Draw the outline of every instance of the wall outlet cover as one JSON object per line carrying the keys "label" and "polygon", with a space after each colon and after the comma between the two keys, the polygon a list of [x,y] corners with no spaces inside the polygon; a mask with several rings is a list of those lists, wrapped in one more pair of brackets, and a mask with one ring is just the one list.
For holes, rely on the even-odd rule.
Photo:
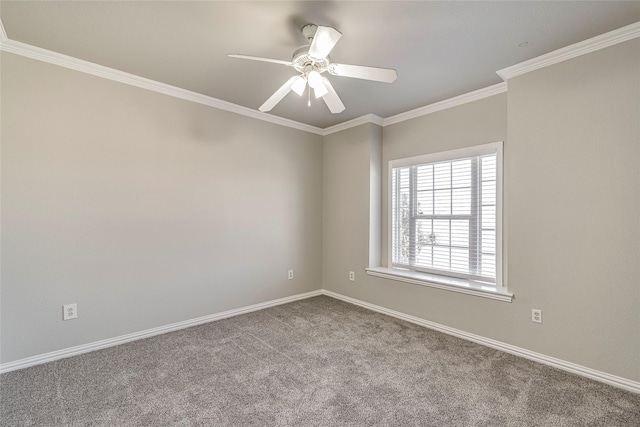
{"label": "wall outlet cover", "polygon": [[69,320],[74,319],[78,317],[77,310],[77,305],[78,304],[74,303],[73,304],[69,304],[63,305],[63,320]]}
{"label": "wall outlet cover", "polygon": [[532,322],[537,323],[542,323],[542,310],[538,309],[532,309]]}

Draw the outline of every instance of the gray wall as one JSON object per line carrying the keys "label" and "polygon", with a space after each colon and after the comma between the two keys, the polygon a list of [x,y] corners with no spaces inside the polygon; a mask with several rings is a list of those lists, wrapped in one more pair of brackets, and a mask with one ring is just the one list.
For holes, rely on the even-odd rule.
{"label": "gray wall", "polygon": [[[369,276],[365,272],[368,262],[368,234],[370,174],[369,161],[371,149],[362,126],[325,137],[324,162],[325,177],[324,182],[324,285],[325,289],[467,331],[509,342],[510,334],[503,327],[504,313],[511,307],[507,303]],[[387,185],[386,186],[388,160],[491,142],[506,140],[507,127],[506,118],[507,98],[505,93],[492,97],[389,126],[383,128],[382,153],[382,264],[386,261]],[[348,270],[356,270],[356,282],[348,281]]]}
{"label": "gray wall", "polygon": [[[329,290],[469,332],[636,381],[640,380],[640,211],[639,171],[640,150],[640,40],[634,40],[517,77],[509,81],[509,92],[397,124],[383,129],[382,177],[385,184],[389,160],[502,140],[505,144],[505,228],[506,278],[509,290],[517,296],[512,304],[364,275],[367,259],[368,242],[364,223],[368,220],[369,170],[364,166],[372,155],[362,135],[350,130],[326,138],[324,154],[324,247],[324,287]],[[382,208],[382,265],[386,263],[386,236],[387,210]],[[531,322],[531,308],[543,309],[543,325]],[[349,282],[346,269],[357,269],[357,282]],[[382,207],[387,206],[386,183],[383,188]]]}
{"label": "gray wall", "polygon": [[381,145],[381,128],[373,124],[365,124],[326,136],[324,143],[324,182],[323,215],[324,232],[323,237],[323,281],[326,289],[342,293],[344,286],[355,282],[349,282],[349,271],[354,271],[356,275],[356,282],[365,278],[364,268],[369,264],[369,244],[371,222],[379,221],[376,214],[371,212],[372,191],[380,188],[371,182],[372,164],[379,164]]}
{"label": "gray wall", "polygon": [[[509,281],[518,295],[518,321],[514,323],[513,343],[547,354],[634,380],[640,380],[640,159],[640,38],[515,78],[509,82],[507,173],[509,181]],[[543,309],[544,326],[526,334],[521,325],[531,307]]]}
{"label": "gray wall", "polygon": [[[60,349],[322,288],[322,137],[192,103],[2,52],[1,204],[2,245],[0,359],[3,363]],[[79,319],[62,322],[62,304],[77,302]],[[287,269],[294,268],[296,278],[287,281]]]}
{"label": "gray wall", "polygon": [[[636,381],[640,380],[640,202],[638,162],[640,155],[640,40],[636,39],[514,78],[509,83],[509,92],[386,127],[367,124],[323,138],[7,54],[2,52],[2,210],[1,363],[319,288],[339,293]],[[507,285],[517,296],[512,304],[365,275],[364,269],[378,258],[372,230],[380,230],[383,265],[386,259],[386,166],[389,160],[501,140],[505,141],[505,238]],[[61,321],[61,304],[78,302],[79,320]],[[531,324],[531,307],[543,309],[544,324]],[[295,280],[285,280],[288,268],[296,269]],[[356,282],[349,282],[348,270],[356,271]]]}

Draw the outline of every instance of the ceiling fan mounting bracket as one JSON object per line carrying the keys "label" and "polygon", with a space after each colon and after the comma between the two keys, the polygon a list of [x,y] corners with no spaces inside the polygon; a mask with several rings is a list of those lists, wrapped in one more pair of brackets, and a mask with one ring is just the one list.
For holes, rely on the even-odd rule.
{"label": "ceiling fan mounting bracket", "polygon": [[315,35],[317,30],[317,26],[313,24],[306,24],[301,30],[304,37],[310,42],[312,42],[311,41]]}

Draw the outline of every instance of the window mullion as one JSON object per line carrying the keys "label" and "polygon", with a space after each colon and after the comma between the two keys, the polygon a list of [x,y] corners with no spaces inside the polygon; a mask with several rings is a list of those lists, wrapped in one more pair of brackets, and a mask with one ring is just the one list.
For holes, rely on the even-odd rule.
{"label": "window mullion", "polygon": [[398,255],[401,251],[400,242],[401,244],[400,233],[400,228],[399,224],[401,223],[400,206],[400,180],[399,176],[400,174],[399,169],[394,168],[392,171],[392,189],[393,193],[392,198],[393,232],[392,236],[393,240],[392,255],[392,262],[396,263],[400,261]]}
{"label": "window mullion", "polygon": [[[454,184],[453,173],[453,166],[451,162],[449,164],[449,195],[450,207],[449,214],[452,215],[453,213],[453,188]],[[451,244],[452,242],[452,221],[450,218],[448,221],[449,244],[449,248],[448,252],[449,256],[449,269],[453,269],[452,262],[453,257]]]}
{"label": "window mullion", "polygon": [[[431,203],[432,210],[432,214],[436,215],[435,214],[436,210],[435,197],[435,168],[432,164],[431,171],[431,185],[432,205]],[[432,244],[431,248],[430,265],[433,266],[435,261],[435,252]],[[432,217],[430,224],[430,234],[432,234],[434,229],[434,222]]]}
{"label": "window mullion", "polygon": [[476,156],[471,163],[471,216],[469,224],[469,271],[473,274],[478,274],[480,269],[479,258],[480,254],[479,253],[479,231],[480,225],[478,220],[479,216],[479,205],[480,201],[479,194],[479,160]]}
{"label": "window mullion", "polygon": [[417,250],[416,245],[416,229],[417,201],[417,168],[413,165],[409,170],[410,174],[409,181],[410,186],[409,193],[409,265],[415,265],[416,261],[416,254]]}
{"label": "window mullion", "polygon": [[477,235],[478,244],[477,245],[477,260],[477,274],[480,275],[482,271],[482,265],[483,261],[482,252],[483,249],[482,244],[482,212],[483,200],[482,185],[483,181],[484,173],[482,165],[482,156],[477,157],[478,169],[478,183],[477,187],[478,201],[478,212],[476,216],[478,234]]}

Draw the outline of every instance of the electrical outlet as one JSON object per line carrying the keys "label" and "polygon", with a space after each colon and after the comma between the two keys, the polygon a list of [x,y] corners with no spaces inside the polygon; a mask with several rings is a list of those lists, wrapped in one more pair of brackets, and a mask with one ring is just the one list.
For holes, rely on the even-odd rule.
{"label": "electrical outlet", "polygon": [[77,304],[76,303],[72,304],[63,305],[63,320],[67,320],[74,319],[78,317],[77,310]]}
{"label": "electrical outlet", "polygon": [[542,323],[542,310],[538,309],[532,309],[532,322],[538,323]]}
{"label": "electrical outlet", "polygon": [[294,270],[292,269],[290,270],[288,270],[288,279],[290,280],[294,278]]}
{"label": "electrical outlet", "polygon": [[355,281],[355,273],[353,271],[349,271],[349,280],[351,281]]}

